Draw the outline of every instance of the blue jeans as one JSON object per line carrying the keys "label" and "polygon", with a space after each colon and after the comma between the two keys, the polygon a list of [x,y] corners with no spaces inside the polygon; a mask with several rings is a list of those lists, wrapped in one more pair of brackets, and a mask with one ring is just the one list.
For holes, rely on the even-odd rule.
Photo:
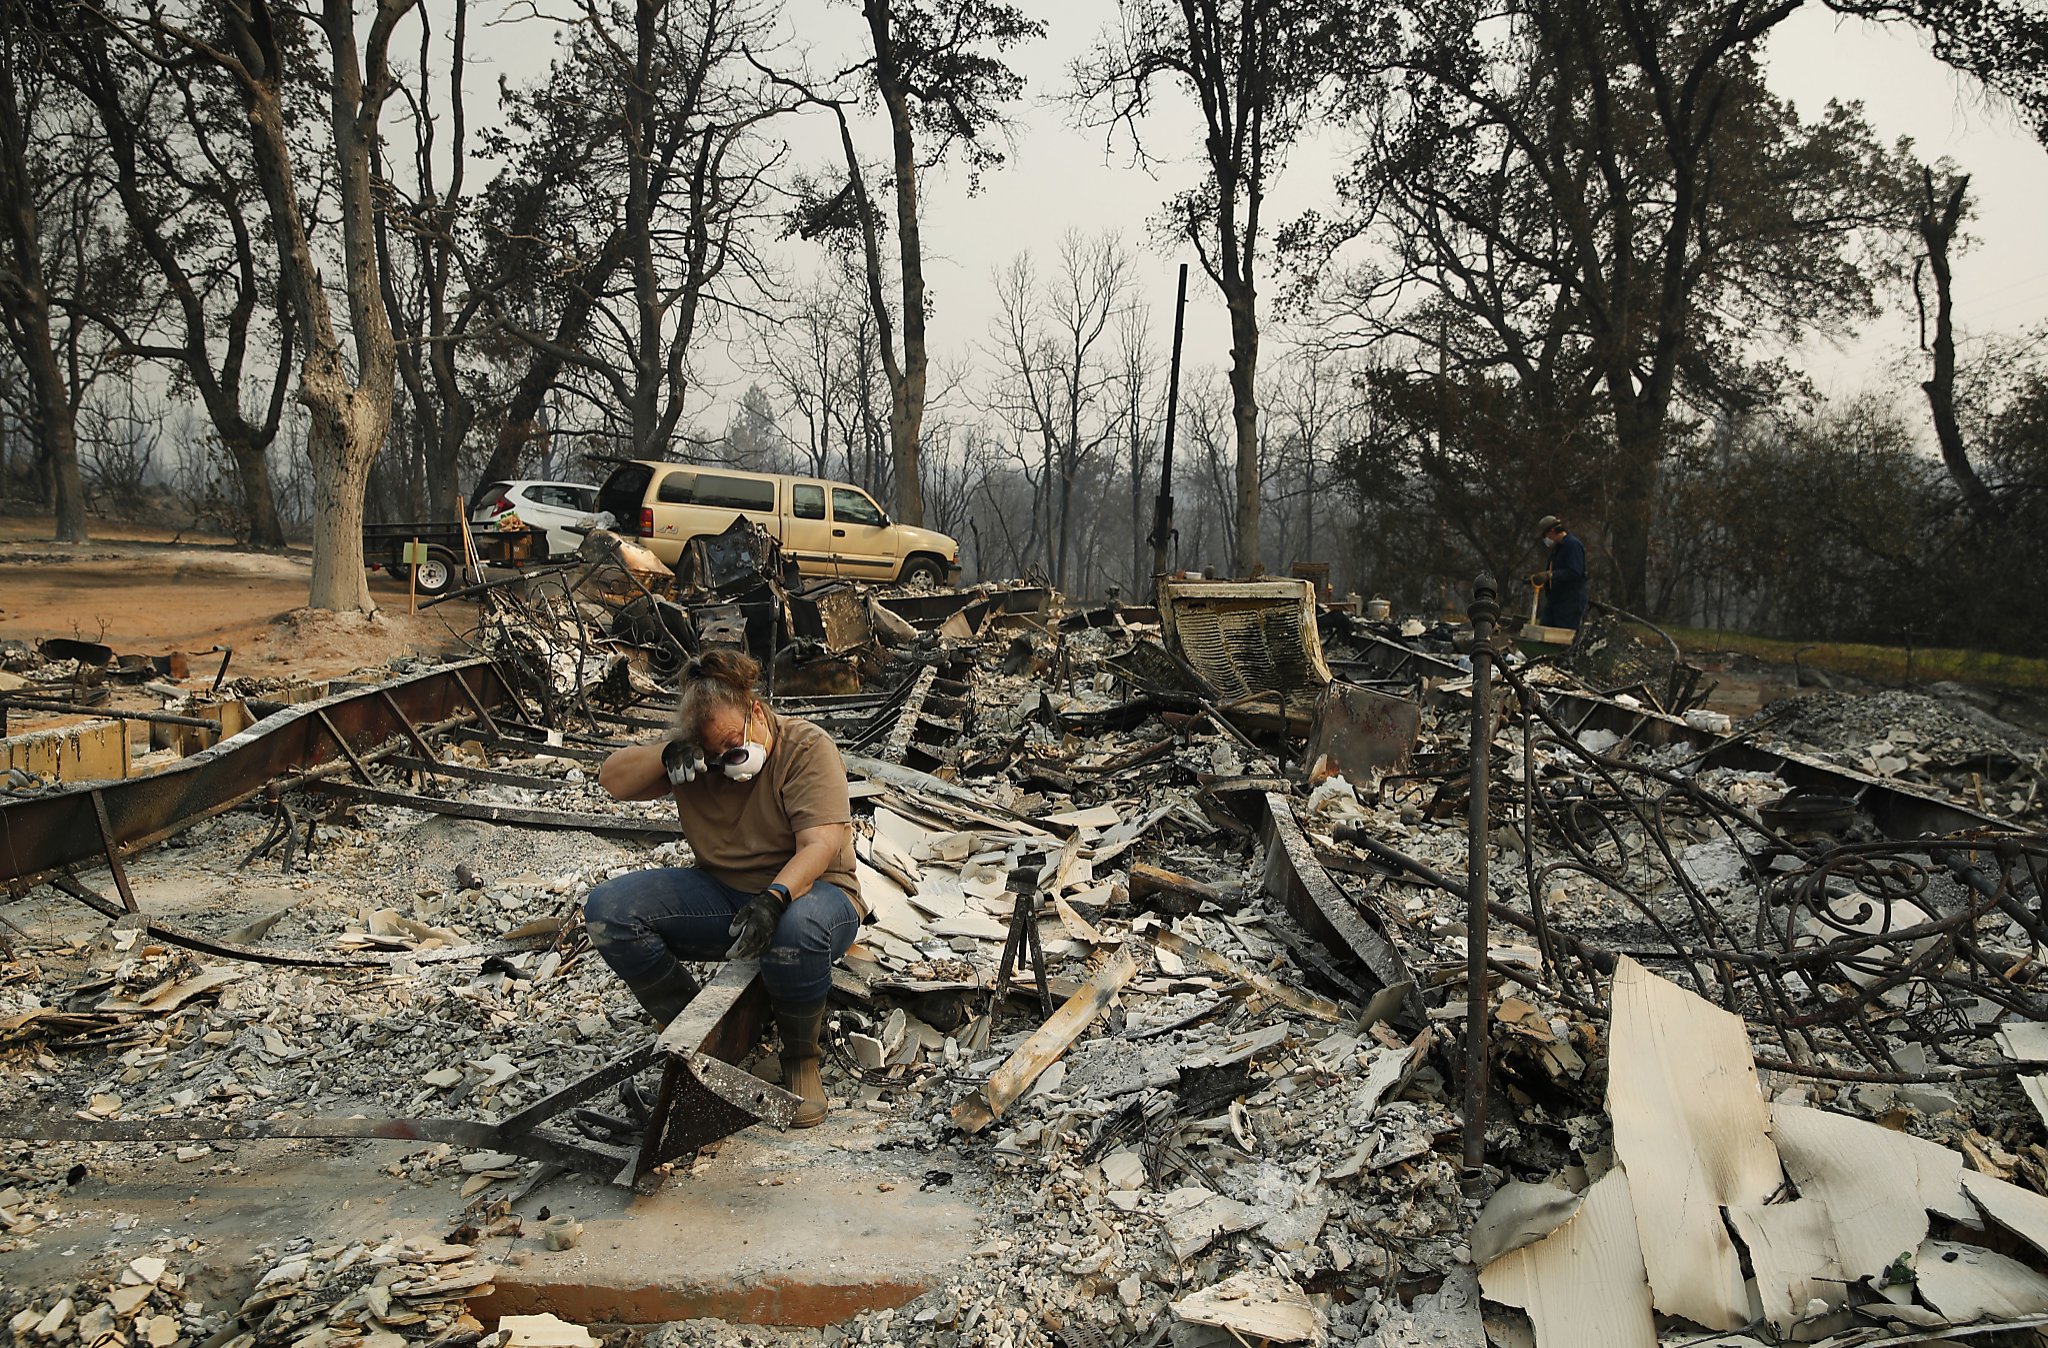
{"label": "blue jeans", "polygon": [[[587,930],[597,954],[630,986],[645,987],[673,969],[679,960],[722,960],[734,939],[728,932],[732,919],[754,895],[728,886],[700,868],[666,867],[638,871],[604,881],[587,895],[584,906]],[[823,1001],[829,990],[831,965],[852,945],[861,920],[850,898],[838,887],[821,879],[802,897],[787,905],[761,963],[762,980],[775,1004],[805,1007]]]}

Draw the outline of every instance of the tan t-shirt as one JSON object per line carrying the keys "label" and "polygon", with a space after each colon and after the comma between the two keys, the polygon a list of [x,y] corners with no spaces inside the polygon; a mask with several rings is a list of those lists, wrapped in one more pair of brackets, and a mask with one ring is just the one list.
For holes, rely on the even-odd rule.
{"label": "tan t-shirt", "polygon": [[[809,721],[770,715],[773,746],[761,771],[750,782],[735,782],[718,766],[674,792],[681,825],[699,865],[735,889],[756,893],[771,883],[796,850],[795,833],[805,828],[851,822],[847,776],[840,752],[827,733]],[[855,857],[850,830],[840,852],[820,877],[844,890],[866,917],[855,873]]]}

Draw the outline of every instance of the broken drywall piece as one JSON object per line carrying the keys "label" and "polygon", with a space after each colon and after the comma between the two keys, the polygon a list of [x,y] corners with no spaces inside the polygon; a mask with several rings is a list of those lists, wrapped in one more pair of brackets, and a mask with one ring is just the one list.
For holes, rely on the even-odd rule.
{"label": "broken drywall piece", "polygon": [[1750,1255],[1756,1288],[1764,1313],[1781,1337],[1793,1337],[1795,1324],[1816,1319],[1817,1301],[1827,1314],[1840,1310],[1846,1302],[1847,1288],[1836,1253],[1829,1208],[1811,1198],[1781,1204],[1730,1206],[1727,1215]]}
{"label": "broken drywall piece", "polygon": [[1171,1304],[1174,1312],[1183,1322],[1222,1328],[1246,1343],[1290,1344],[1295,1343],[1324,1344],[1326,1333],[1322,1316],[1301,1288],[1276,1274],[1247,1270]]}
{"label": "broken drywall piece", "polygon": [[1078,941],[1097,946],[1111,944],[1113,939],[1108,938],[1079,914],[1065,898],[1055,895],[1053,902],[1056,914],[1069,935]]}
{"label": "broken drywall piece", "polygon": [[563,1321],[550,1312],[530,1315],[507,1315],[499,1317],[498,1328],[504,1336],[502,1348],[599,1348],[601,1341],[582,1326]]}
{"label": "broken drywall piece", "polygon": [[903,887],[894,879],[856,857],[855,868],[863,902],[873,917],[873,925],[903,941],[913,943],[925,939],[929,933],[927,925],[919,916]]}
{"label": "broken drywall piece", "polygon": [[1639,1242],[1628,1177],[1619,1166],[1589,1188],[1576,1214],[1543,1239],[1500,1258],[1482,1269],[1480,1282],[1486,1298],[1522,1309],[1530,1316],[1539,1348],[1656,1348],[1657,1336],[1652,1316],[1651,1294]]}
{"label": "broken drywall piece", "polygon": [[917,892],[906,896],[909,905],[932,920],[943,920],[957,916],[967,911],[968,900],[956,873],[940,868],[932,868],[923,872]]}
{"label": "broken drywall piece", "polygon": [[1994,1037],[2001,1051],[2012,1060],[2020,1062],[2048,1063],[2048,1022],[2026,1021],[2007,1021],[1996,1030]]}
{"label": "broken drywall piece", "polygon": [[1247,1230],[1260,1225],[1271,1216],[1270,1212],[1200,1188],[1186,1187],[1165,1195],[1158,1206],[1158,1213],[1168,1245],[1176,1261],[1184,1261],[1199,1253],[1220,1236]]}
{"label": "broken drywall piece", "polygon": [[958,915],[931,924],[929,928],[932,935],[943,938],[965,937],[980,940],[1003,941],[1008,933],[1008,925],[982,913],[963,912]]}
{"label": "broken drywall piece", "polygon": [[2011,1320],[2048,1312],[2048,1277],[2010,1258],[1977,1247],[1930,1239],[1921,1244],[1914,1261],[1915,1283],[1919,1296],[1953,1323],[1962,1324],[1980,1320]]}
{"label": "broken drywall piece", "polygon": [[1614,974],[1608,1100],[1618,1161],[1627,1174],[1655,1308],[1716,1330],[1738,1330],[1751,1319],[1739,1257],[1720,1213],[1724,1206],[1760,1206],[1780,1187],[1782,1176],[1743,1020],[1622,957]]}
{"label": "broken drywall piece", "polygon": [[1963,1189],[1991,1220],[2018,1236],[2044,1254],[2048,1254],[2048,1197],[1994,1177],[1967,1170],[1960,1177]]}
{"label": "broken drywall piece", "polygon": [[2027,1097],[2044,1123],[2048,1125],[2048,1074],[2034,1074],[2021,1077],[2020,1082]]}
{"label": "broken drywall piece", "polygon": [[1581,1196],[1555,1181],[1532,1183],[1510,1181],[1497,1190],[1475,1221],[1468,1241],[1473,1261],[1483,1267],[1500,1258],[1544,1238],[1570,1218],[1580,1205]]}
{"label": "broken drywall piece", "polygon": [[1771,1108],[1772,1128],[1783,1164],[1804,1199],[1823,1203],[1828,1212],[1841,1272],[1850,1281],[1877,1275],[1927,1237],[1929,1210],[1974,1227],[1981,1221],[1961,1185],[1963,1157],[1936,1144],[1845,1115],[1780,1102]]}
{"label": "broken drywall piece", "polygon": [[1067,811],[1042,817],[1036,822],[1063,828],[1105,830],[1114,829],[1123,822],[1121,813],[1111,806],[1105,805],[1084,809]]}

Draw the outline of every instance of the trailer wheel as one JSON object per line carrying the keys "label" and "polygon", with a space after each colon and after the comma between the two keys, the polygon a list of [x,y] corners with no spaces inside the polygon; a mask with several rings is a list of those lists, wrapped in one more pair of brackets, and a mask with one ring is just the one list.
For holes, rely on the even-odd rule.
{"label": "trailer wheel", "polygon": [[425,561],[416,566],[416,587],[419,594],[426,597],[438,596],[450,589],[459,571],[453,554],[439,547],[429,547]]}

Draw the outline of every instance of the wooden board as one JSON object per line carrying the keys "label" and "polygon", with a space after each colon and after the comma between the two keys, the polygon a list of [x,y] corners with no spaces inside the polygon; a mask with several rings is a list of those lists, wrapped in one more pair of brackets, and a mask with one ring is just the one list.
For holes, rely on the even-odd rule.
{"label": "wooden board", "polygon": [[1135,961],[1127,948],[1118,950],[977,1091],[953,1109],[951,1118],[964,1132],[980,1132],[997,1119],[1034,1083],[1042,1072],[1065,1053],[1136,972]]}

